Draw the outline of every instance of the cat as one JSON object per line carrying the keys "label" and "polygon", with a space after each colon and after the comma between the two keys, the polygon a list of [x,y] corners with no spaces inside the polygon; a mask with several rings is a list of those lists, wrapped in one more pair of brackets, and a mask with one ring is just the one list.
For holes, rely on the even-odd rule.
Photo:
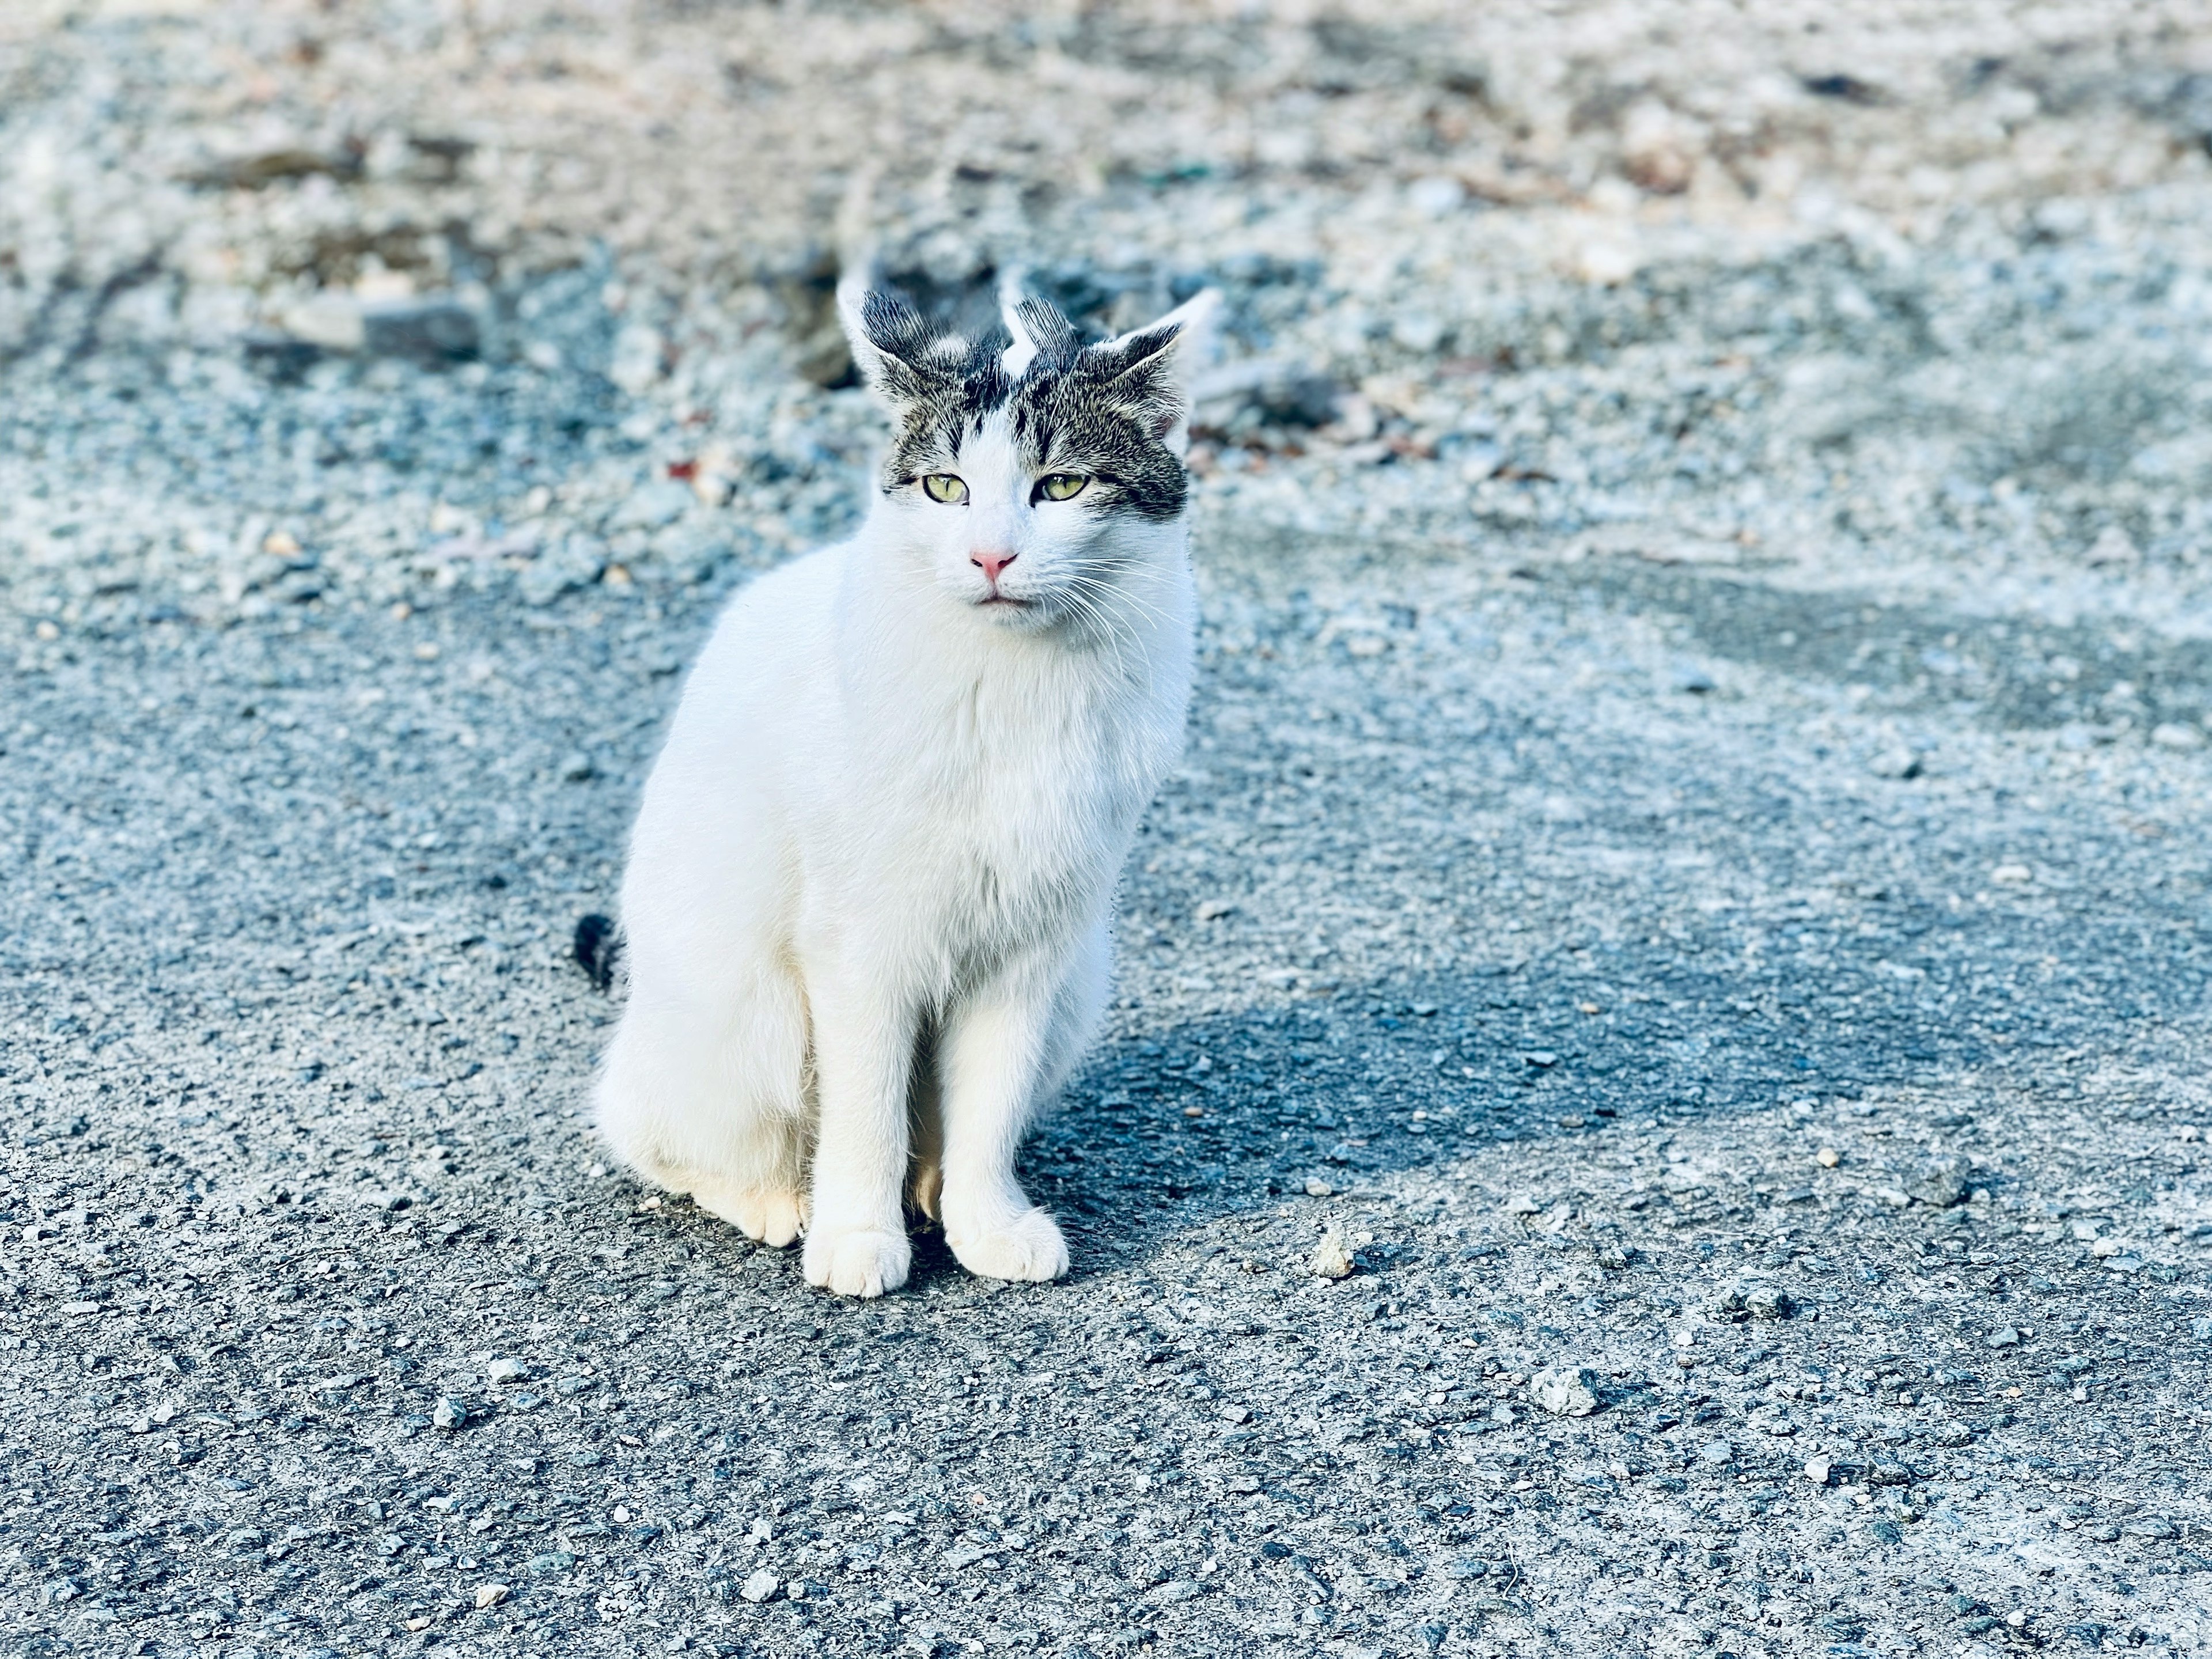
{"label": "cat", "polygon": [[855,536],[757,578],[729,605],[691,673],[642,797],[620,896],[629,993],[596,1085],[597,1124],[608,1144],[638,1174],[774,1246],[801,1238],[806,1280],[839,1294],[872,1297],[900,1287],[911,1268],[904,1203],[940,1221],[951,1253],[972,1273],[1005,1280],[1049,1280],[1068,1268],[1061,1231],[1018,1185],[1012,1165],[1024,1132],[1092,1042],[1109,996],[1114,895],[1141,814],[1181,751],[1193,674],[1195,600],[1186,529],[1187,366],[1216,295],[1209,289],[1148,326],[1092,344],[1048,301],[1004,295],[1002,333],[962,338],[890,293],[848,278],[837,300],[856,364],[896,428],[869,513]]}

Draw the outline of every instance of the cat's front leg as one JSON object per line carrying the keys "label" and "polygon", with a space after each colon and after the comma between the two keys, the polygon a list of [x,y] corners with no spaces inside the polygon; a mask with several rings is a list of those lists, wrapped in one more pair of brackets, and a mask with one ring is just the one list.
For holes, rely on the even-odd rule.
{"label": "cat's front leg", "polygon": [[1067,1272],[1069,1254],[1060,1231],[1048,1213],[1031,1202],[1013,1175],[1021,1139],[1036,1109],[1070,1071],[1095,1030],[1108,980],[1107,943],[1103,926],[1066,959],[1030,961],[1006,973],[951,1012],[940,1047],[945,1143],[940,1210],[948,1245],[963,1265],[979,1276],[1012,1280],[1050,1280]]}
{"label": "cat's front leg", "polygon": [[908,1081],[914,1051],[915,1020],[902,1001],[851,970],[835,968],[807,974],[819,1112],[810,1219],[802,1257],[808,1282],[843,1295],[873,1297],[899,1288],[909,1275],[911,1249],[904,1227],[902,1190],[908,1159]]}

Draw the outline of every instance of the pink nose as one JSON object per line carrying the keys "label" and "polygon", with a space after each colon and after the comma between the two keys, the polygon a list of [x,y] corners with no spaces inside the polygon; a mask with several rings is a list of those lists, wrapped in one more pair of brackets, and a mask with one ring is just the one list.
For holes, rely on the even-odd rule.
{"label": "pink nose", "polygon": [[992,550],[971,554],[971,563],[982,571],[988,580],[995,585],[1002,571],[1016,561],[1016,552],[1006,550]]}

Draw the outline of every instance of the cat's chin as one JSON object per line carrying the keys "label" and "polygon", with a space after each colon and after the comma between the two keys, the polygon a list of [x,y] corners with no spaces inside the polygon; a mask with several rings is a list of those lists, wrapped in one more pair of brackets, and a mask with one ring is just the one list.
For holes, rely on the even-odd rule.
{"label": "cat's chin", "polygon": [[1000,595],[973,602],[970,608],[980,617],[997,626],[1026,631],[1033,631],[1049,623],[1052,618],[1047,608],[1037,600],[1018,599]]}

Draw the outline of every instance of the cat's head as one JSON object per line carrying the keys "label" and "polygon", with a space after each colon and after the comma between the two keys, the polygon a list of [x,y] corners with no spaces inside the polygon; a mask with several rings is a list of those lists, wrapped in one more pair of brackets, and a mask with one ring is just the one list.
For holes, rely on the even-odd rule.
{"label": "cat's head", "polygon": [[840,290],[840,307],[857,363],[894,420],[897,433],[883,469],[877,523],[889,528],[947,599],[994,623],[1026,630],[1111,622],[1142,595],[1164,562],[1182,558],[1188,407],[1177,363],[1217,299],[1210,289],[1147,327],[1086,345],[1066,316],[1044,299],[1009,300],[1003,330],[972,341],[933,323],[900,299],[854,282]]}

